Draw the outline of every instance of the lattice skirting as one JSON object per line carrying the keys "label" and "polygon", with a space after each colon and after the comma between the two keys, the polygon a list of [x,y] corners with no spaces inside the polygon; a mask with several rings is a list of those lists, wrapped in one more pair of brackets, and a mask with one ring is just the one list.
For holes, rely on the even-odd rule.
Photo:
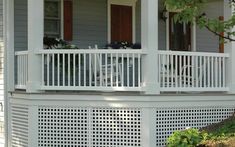
{"label": "lattice skirting", "polygon": [[[235,109],[235,107],[230,106],[200,107],[177,107],[173,108],[169,107],[157,108],[132,108],[124,107],[126,108],[94,107],[54,106],[48,106],[37,106],[37,111],[32,113],[37,114],[37,120],[33,120],[36,124],[38,132],[37,133],[37,138],[35,144],[40,147],[138,147],[136,146],[146,147],[146,138],[145,133],[149,131],[154,133],[151,134],[155,140],[150,140],[157,146],[165,146],[166,139],[173,131],[185,129],[187,127],[200,128],[213,123],[219,122],[231,116]],[[28,109],[26,106],[12,106],[12,146],[28,146],[28,141],[30,141],[33,136],[29,136],[27,132],[31,130],[30,126],[28,126],[28,122],[32,121],[28,116]],[[154,122],[152,126],[145,125],[151,121]],[[146,114],[151,111],[152,113]]]}
{"label": "lattice skirting", "polygon": [[192,107],[190,108],[167,108],[157,109],[156,112],[156,146],[165,146],[165,143],[167,138],[170,134],[176,130],[182,130],[189,127],[194,128],[201,128],[211,124],[219,122],[227,118],[233,114],[235,110],[235,108],[229,107]]}
{"label": "lattice skirting", "polygon": [[46,147],[49,145],[55,147],[69,145],[74,146],[85,147],[90,146],[94,147],[127,146],[141,146],[141,110],[139,109],[124,108],[120,109],[104,108],[96,108],[88,109],[90,108],[58,107],[39,107],[39,146]]}

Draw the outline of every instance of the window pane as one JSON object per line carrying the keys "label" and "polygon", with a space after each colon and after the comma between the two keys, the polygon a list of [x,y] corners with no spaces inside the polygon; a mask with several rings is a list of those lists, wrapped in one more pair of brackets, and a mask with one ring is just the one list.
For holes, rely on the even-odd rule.
{"label": "window pane", "polygon": [[59,2],[55,1],[56,2],[51,1],[47,1],[46,3],[45,1],[45,17],[48,17],[59,18],[59,9],[60,11],[59,7],[59,5],[60,7]]}
{"label": "window pane", "polygon": [[61,29],[60,25],[61,21],[60,19],[61,13],[60,15],[61,2],[58,0],[45,0],[44,11],[44,32],[45,36],[54,37],[60,37],[60,29]]}
{"label": "window pane", "polygon": [[60,21],[56,20],[45,20],[45,24],[44,28],[45,34],[48,34],[46,35],[51,34],[58,34],[59,37],[60,32],[59,34],[60,30]]}

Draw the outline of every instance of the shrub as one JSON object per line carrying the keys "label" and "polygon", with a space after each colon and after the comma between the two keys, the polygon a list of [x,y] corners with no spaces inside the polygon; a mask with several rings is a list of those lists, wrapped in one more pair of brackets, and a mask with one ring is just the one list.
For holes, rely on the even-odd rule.
{"label": "shrub", "polygon": [[200,142],[206,138],[207,134],[205,133],[203,133],[199,132],[199,130],[191,128],[192,129],[188,129],[180,131],[175,131],[167,140],[167,146],[170,147],[194,147],[200,144]]}

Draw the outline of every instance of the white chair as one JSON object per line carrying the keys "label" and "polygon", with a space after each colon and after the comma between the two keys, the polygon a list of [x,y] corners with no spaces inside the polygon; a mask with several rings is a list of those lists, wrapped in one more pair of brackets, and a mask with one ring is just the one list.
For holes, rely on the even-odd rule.
{"label": "white chair", "polygon": [[199,86],[203,79],[202,75],[203,75],[202,73],[206,71],[203,71],[203,66],[198,66],[186,65],[184,66],[183,66],[180,72],[179,80],[181,83],[182,87],[194,87]]}
{"label": "white chair", "polygon": [[159,80],[160,80],[162,88],[163,87],[175,87],[176,85],[176,80],[177,76],[176,73],[175,68],[170,66],[170,65],[165,64],[161,64],[161,66],[159,70],[160,70]]}
{"label": "white chair", "polygon": [[[119,60],[115,57],[112,57],[111,59],[111,54],[108,54],[96,53],[91,55],[91,63],[93,76],[93,80],[92,82],[94,86],[116,86],[121,86],[122,76],[123,73],[121,69],[121,63],[117,63],[118,61]],[[98,49],[97,44],[94,49]],[[91,49],[90,46],[89,48]]]}

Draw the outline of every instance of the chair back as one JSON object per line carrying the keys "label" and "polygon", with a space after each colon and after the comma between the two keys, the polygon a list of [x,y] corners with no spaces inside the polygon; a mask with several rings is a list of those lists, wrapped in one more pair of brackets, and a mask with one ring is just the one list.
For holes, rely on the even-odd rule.
{"label": "chair back", "polygon": [[[101,59],[100,54],[96,53],[95,54],[91,54],[91,67],[94,74],[96,73],[100,73],[101,72],[100,69],[102,65],[101,64],[101,60],[100,62]],[[98,46],[96,45],[95,44],[95,48],[91,48],[91,46],[89,46],[89,49],[98,50]]]}
{"label": "chair back", "polygon": [[199,84],[200,82],[201,84],[203,79],[204,81],[203,76],[204,72],[207,72],[203,70],[204,64],[202,64],[197,66],[193,65],[195,66],[191,65],[187,65],[183,66],[181,72],[180,70],[181,74],[180,73],[182,82],[190,85],[194,85],[194,86]]}

